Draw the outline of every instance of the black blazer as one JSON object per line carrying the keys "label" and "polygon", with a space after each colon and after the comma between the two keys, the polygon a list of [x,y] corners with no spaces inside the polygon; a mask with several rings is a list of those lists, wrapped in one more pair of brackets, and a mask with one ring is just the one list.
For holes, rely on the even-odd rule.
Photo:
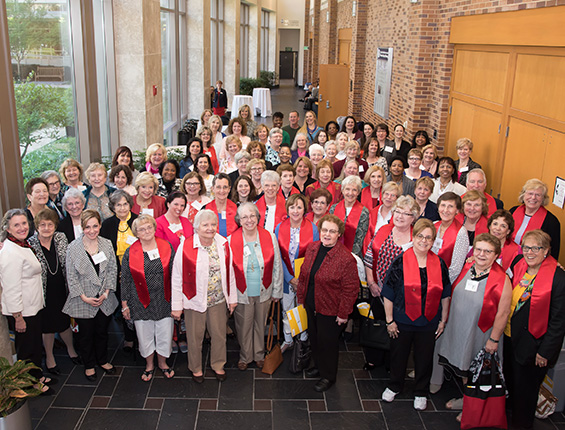
{"label": "black blazer", "polygon": [[423,215],[418,219],[423,218],[425,218],[435,222],[436,221],[440,220],[437,204],[429,200],[427,201]]}
{"label": "black blazer", "polygon": [[[542,224],[540,229],[546,233],[551,237],[551,250],[550,254],[558,261],[560,250],[560,239],[561,237],[560,222],[557,217],[548,210],[544,221]],[[516,206],[512,208],[509,211],[513,214],[518,207]],[[515,227],[516,231],[521,227],[517,224]]]}
{"label": "black blazer", "polygon": [[62,232],[64,233],[67,238],[69,245],[73,240],[77,239],[75,237],[73,224],[70,215],[67,215],[60,221],[58,226],[57,231]]}
{"label": "black blazer", "polygon": [[[535,365],[535,361],[536,353],[547,359],[550,366],[556,364],[562,346],[565,333],[565,271],[557,267],[553,279],[547,331],[541,338],[535,339],[528,330],[528,326],[530,315],[530,300],[527,301],[520,310],[513,315],[511,319],[511,336],[513,353],[518,363],[522,365]],[[514,265],[512,265],[512,270],[514,270]],[[514,261],[520,261],[521,258]]]}
{"label": "black blazer", "polygon": [[[115,252],[117,251],[117,243],[118,229],[120,221],[115,214],[113,216],[104,221],[101,226],[100,235],[101,236],[111,241]],[[131,228],[134,220],[139,216],[131,212],[131,216],[127,223]]]}

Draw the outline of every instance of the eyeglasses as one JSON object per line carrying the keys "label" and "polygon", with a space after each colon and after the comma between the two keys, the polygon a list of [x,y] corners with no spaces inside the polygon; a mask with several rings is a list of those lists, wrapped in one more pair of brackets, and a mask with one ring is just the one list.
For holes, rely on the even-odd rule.
{"label": "eyeglasses", "polygon": [[250,215],[247,215],[240,218],[240,221],[247,222],[245,221],[253,220],[257,219],[257,216],[254,214]]}
{"label": "eyeglasses", "polygon": [[185,185],[188,187],[193,187],[200,186],[200,183],[199,182],[195,182],[191,183],[187,182]]}
{"label": "eyeglasses", "polygon": [[419,240],[423,242],[429,242],[434,240],[435,239],[431,236],[425,236],[421,234],[419,234],[415,237]]}
{"label": "eyeglasses", "polygon": [[51,187],[60,186],[60,182],[58,181],[54,182],[48,182],[49,187]]}
{"label": "eyeglasses", "polygon": [[530,251],[536,254],[540,252],[544,248],[540,246],[522,246],[522,251],[524,254],[530,252]]}
{"label": "eyeglasses", "polygon": [[259,172],[263,171],[263,168],[261,167],[257,167],[255,168],[251,168],[250,171],[253,172]]}
{"label": "eyeglasses", "polygon": [[322,234],[328,233],[334,235],[339,233],[339,231],[338,230],[322,228],[321,231]]}
{"label": "eyeglasses", "polygon": [[395,210],[394,213],[400,216],[411,217],[415,216],[411,213],[408,213],[397,210]]}
{"label": "eyeglasses", "polygon": [[150,225],[146,227],[137,228],[137,232],[140,233],[148,233],[153,231],[154,229],[155,228],[151,225]]}
{"label": "eyeglasses", "polygon": [[495,251],[493,250],[481,248],[475,248],[474,252],[478,254],[483,253],[487,255],[490,255],[494,253]]}

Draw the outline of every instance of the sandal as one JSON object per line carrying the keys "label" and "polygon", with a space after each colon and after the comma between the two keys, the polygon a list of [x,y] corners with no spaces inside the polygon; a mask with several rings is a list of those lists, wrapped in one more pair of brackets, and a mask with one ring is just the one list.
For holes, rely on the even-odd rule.
{"label": "sandal", "polygon": [[453,398],[446,403],[445,407],[450,410],[462,410],[463,406],[463,398]]}
{"label": "sandal", "polygon": [[153,376],[155,369],[150,369],[152,370],[144,370],[141,377],[142,381],[146,382],[150,382]]}
{"label": "sandal", "polygon": [[175,374],[173,369],[169,368],[163,369],[161,367],[160,371],[161,370],[163,374],[166,379],[170,379],[174,377]]}

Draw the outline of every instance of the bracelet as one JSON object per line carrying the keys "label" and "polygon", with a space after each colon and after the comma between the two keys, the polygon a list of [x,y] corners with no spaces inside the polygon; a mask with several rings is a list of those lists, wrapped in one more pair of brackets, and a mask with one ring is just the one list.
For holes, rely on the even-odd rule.
{"label": "bracelet", "polygon": [[440,320],[439,323],[447,324],[446,323],[446,321]]}
{"label": "bracelet", "polygon": [[13,317],[15,319],[21,318],[22,317],[22,313],[20,312],[21,313],[14,314]]}
{"label": "bracelet", "polygon": [[105,299],[108,299],[108,295],[109,296],[107,292],[105,292],[101,295],[105,296]]}
{"label": "bracelet", "polygon": [[392,320],[391,322],[386,322],[385,320],[385,323],[387,327],[394,323],[396,321]]}
{"label": "bracelet", "polygon": [[129,310],[129,307],[125,306],[127,307],[122,308],[121,312],[123,313],[127,310]]}
{"label": "bracelet", "polygon": [[499,343],[499,340],[495,340],[491,337],[489,337],[489,340],[495,343]]}

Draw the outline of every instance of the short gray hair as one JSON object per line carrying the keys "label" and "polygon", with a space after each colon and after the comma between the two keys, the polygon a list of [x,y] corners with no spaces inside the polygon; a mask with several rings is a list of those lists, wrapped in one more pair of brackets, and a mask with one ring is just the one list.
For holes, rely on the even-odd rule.
{"label": "short gray hair", "polygon": [[60,176],[58,172],[54,170],[49,170],[45,171],[39,176],[46,181],[51,177],[54,176],[56,176],[60,183],[62,183]]}
{"label": "short gray hair", "polygon": [[355,175],[354,175],[346,177],[342,180],[342,184],[341,185],[342,189],[348,185],[354,185],[358,187],[359,193],[362,189],[362,182],[360,177]]}
{"label": "short gray hair", "polygon": [[312,152],[318,151],[322,153],[323,156],[325,154],[325,150],[324,149],[321,145],[316,143],[317,144],[312,144],[309,148],[309,153],[312,154]]}
{"label": "short gray hair", "polygon": [[133,197],[128,193],[122,190],[115,190],[109,197],[109,209],[113,212],[115,213],[115,205],[123,198],[125,198],[130,207],[130,212],[134,205]]}
{"label": "short gray hair", "polygon": [[244,158],[250,161],[252,157],[250,153],[244,150],[242,150],[235,154],[234,159],[236,164],[242,159]]}
{"label": "short gray hair", "polygon": [[256,216],[259,224],[261,219],[261,215],[257,207],[254,203],[248,202],[246,202],[242,204],[237,208],[237,211],[234,219],[235,219],[237,225],[241,227],[240,218],[240,214],[244,209],[248,209],[255,213]]}
{"label": "short gray hair", "polygon": [[199,211],[196,215],[194,219],[193,226],[194,230],[197,230],[202,222],[208,220],[214,219],[217,223],[218,222],[218,218],[217,214],[213,211],[208,209],[204,209]]}
{"label": "short gray hair", "polygon": [[273,127],[270,132],[269,135],[269,137],[271,137],[275,134],[279,134],[283,135],[283,131],[282,129],[277,127]]}
{"label": "short gray hair", "polygon": [[9,210],[5,213],[0,226],[0,241],[5,241],[7,237],[8,233],[7,231],[9,226],[9,223],[12,218],[16,216],[25,216],[29,226],[29,220],[25,211],[19,208]]}
{"label": "short gray hair", "polygon": [[418,220],[420,213],[420,207],[413,197],[408,195],[405,195],[398,197],[394,204],[392,208],[393,211],[399,208],[403,208],[409,210],[413,216],[413,220],[412,224]]}
{"label": "short gray hair", "polygon": [[267,170],[262,173],[261,178],[261,184],[262,188],[264,186],[266,182],[276,182],[278,186],[279,184],[280,186],[280,177],[278,173],[274,171],[268,170]]}
{"label": "short gray hair", "polygon": [[138,228],[141,224],[150,223],[156,231],[156,222],[152,215],[146,214],[141,214],[133,221],[131,229],[135,237],[138,237],[138,231],[137,233]]}
{"label": "short gray hair", "polygon": [[66,211],[66,206],[68,199],[75,198],[79,198],[82,202],[84,206],[86,203],[86,199],[83,193],[77,189],[72,187],[65,192],[65,193],[62,199],[62,206]]}

